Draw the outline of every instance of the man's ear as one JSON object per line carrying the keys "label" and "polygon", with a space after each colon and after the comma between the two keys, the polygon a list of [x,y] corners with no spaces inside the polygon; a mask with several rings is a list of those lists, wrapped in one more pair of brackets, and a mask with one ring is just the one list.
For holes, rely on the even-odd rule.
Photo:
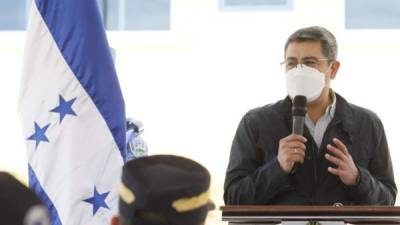
{"label": "man's ear", "polygon": [[334,61],[331,66],[331,71],[330,78],[331,80],[335,79],[337,73],[340,67],[340,62],[338,61]]}
{"label": "man's ear", "polygon": [[111,221],[111,225],[119,225],[120,224],[119,221],[120,223],[119,219],[120,220],[118,216],[113,216],[112,220]]}

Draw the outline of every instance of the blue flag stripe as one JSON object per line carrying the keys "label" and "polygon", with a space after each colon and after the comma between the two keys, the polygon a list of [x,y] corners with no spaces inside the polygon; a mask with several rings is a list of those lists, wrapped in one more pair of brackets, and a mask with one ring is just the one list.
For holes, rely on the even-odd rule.
{"label": "blue flag stripe", "polygon": [[42,187],[42,186],[38,180],[36,175],[33,170],[30,164],[28,164],[29,187],[33,190],[35,191],[35,192],[40,198],[47,207],[49,211],[51,222],[52,220],[52,225],[62,225],[61,221],[59,217],[58,212],[51,200],[48,196],[47,194]]}
{"label": "blue flag stripe", "polygon": [[43,0],[36,0],[36,5],[49,30],[66,62],[87,93],[91,98],[107,124],[120,151],[122,157],[125,162],[126,151],[125,146],[125,111],[123,99],[112,58],[97,4],[96,0],[71,0],[65,1]]}

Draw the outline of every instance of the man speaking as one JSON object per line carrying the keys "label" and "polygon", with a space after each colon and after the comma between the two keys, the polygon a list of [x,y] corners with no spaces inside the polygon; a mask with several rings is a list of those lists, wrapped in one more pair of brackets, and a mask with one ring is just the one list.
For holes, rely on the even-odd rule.
{"label": "man speaking", "polygon": [[345,205],[394,205],[397,191],[394,179],[391,159],[383,126],[376,114],[367,109],[351,104],[330,88],[330,81],[334,79],[341,65],[337,59],[337,45],[335,37],[323,27],[307,27],[294,32],[288,39],[285,45],[285,60],[281,63],[285,70],[288,97],[275,103],[251,110],[242,118],[233,141],[224,187],[224,200],[227,205],[237,204],[266,205],[331,205],[337,203]]}

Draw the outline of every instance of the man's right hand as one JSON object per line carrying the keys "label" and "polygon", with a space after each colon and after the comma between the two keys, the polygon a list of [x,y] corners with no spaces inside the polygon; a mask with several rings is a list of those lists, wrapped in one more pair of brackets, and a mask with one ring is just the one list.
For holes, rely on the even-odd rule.
{"label": "man's right hand", "polygon": [[303,163],[304,161],[306,145],[305,144],[307,140],[306,138],[301,135],[296,135],[292,134],[284,138],[279,141],[278,157],[278,161],[282,170],[287,174],[289,174],[293,168],[293,167],[296,162]]}

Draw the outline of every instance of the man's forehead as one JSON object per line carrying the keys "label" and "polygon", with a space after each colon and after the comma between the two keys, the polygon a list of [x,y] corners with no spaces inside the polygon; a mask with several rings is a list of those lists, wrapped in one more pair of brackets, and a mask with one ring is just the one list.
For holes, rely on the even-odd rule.
{"label": "man's forehead", "polygon": [[288,47],[285,52],[286,58],[303,59],[309,57],[320,58],[324,57],[321,50],[321,46],[319,42],[311,42],[308,41],[304,42],[293,42],[288,45]]}

